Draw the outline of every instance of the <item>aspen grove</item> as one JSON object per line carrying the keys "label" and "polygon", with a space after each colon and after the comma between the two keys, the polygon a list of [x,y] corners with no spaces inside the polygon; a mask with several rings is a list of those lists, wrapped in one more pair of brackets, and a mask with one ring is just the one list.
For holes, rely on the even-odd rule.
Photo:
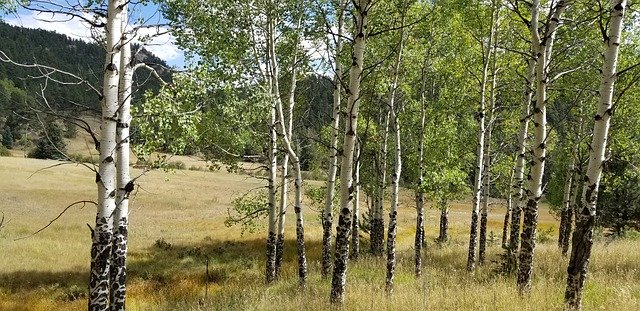
{"label": "aspen grove", "polygon": [[[100,47],[100,71],[84,70],[87,64],[46,64],[53,49],[41,46],[26,58],[14,48],[29,31],[19,28],[19,35],[0,33],[0,109],[0,175],[8,195],[0,200],[0,251],[6,246],[7,261],[0,270],[0,310],[236,310],[297,309],[396,310],[436,309],[455,310],[495,309],[636,310],[640,307],[640,120],[640,17],[637,0],[246,0],[161,0],[137,3],[120,0],[66,2],[46,1],[0,1],[3,11],[16,16],[52,16],[49,24],[76,22],[91,34],[82,41]],[[184,55],[183,63],[171,66],[153,61],[150,55],[158,45]],[[58,181],[40,185],[47,174],[94,184],[91,189],[64,187]],[[57,93],[80,85],[96,102],[78,102]],[[45,146],[54,151],[57,161],[25,159]],[[80,53],[80,40],[57,45]],[[88,225],[82,207],[89,202],[95,206]],[[38,246],[61,242],[66,256],[55,247],[43,252]],[[81,134],[59,137],[60,128],[81,130]],[[41,201],[42,212],[17,205]],[[85,257],[67,258],[76,246],[84,250]],[[18,176],[24,176],[29,190],[21,190]],[[46,219],[54,204],[56,217]],[[41,264],[30,264],[25,253]]]}

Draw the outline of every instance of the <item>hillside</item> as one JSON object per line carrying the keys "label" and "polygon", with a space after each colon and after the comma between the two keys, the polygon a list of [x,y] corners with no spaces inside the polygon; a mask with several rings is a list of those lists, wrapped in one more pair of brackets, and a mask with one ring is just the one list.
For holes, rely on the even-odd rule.
{"label": "hillside", "polygon": [[[32,132],[41,126],[36,122],[32,107],[44,104],[41,94],[46,97],[46,103],[55,109],[76,115],[97,115],[100,105],[98,95],[85,85],[73,85],[56,83],[51,81],[47,82],[42,78],[42,73],[34,68],[26,68],[6,63],[0,63],[0,134],[2,134],[2,144],[11,149],[14,141],[20,140],[25,133]],[[100,45],[75,39],[50,31],[13,26],[0,21],[0,49],[14,62],[25,64],[41,64],[74,74],[84,79],[98,90],[102,88],[102,68],[105,56],[104,50]],[[166,63],[142,47],[134,46],[135,61],[146,63],[157,69],[165,80],[171,81],[171,74]],[[134,75],[134,103],[140,100],[142,94],[149,89],[156,91],[161,87],[158,81],[149,78],[147,72]],[[53,79],[66,82],[77,82],[60,75],[51,75]]]}

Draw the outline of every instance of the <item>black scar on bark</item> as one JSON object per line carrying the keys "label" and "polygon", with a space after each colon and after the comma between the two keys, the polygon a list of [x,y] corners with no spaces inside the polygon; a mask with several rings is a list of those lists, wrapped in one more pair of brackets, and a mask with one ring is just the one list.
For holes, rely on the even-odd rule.
{"label": "black scar on bark", "polygon": [[114,161],[112,160],[114,160],[112,156],[107,156],[104,160],[103,162],[106,163],[110,163]]}
{"label": "black scar on bark", "polygon": [[624,9],[624,5],[623,7],[622,2],[619,2],[615,7],[614,5],[614,9],[618,11],[620,11]]}
{"label": "black scar on bark", "polygon": [[111,71],[115,71],[116,69],[116,68],[115,64],[111,63],[110,63],[106,66],[106,70]]}
{"label": "black scar on bark", "polygon": [[132,180],[130,181],[125,185],[124,189],[126,193],[130,193],[134,190],[134,186],[135,186],[133,181]]}
{"label": "black scar on bark", "polygon": [[95,182],[97,183],[101,181],[101,177],[99,173],[96,173]]}

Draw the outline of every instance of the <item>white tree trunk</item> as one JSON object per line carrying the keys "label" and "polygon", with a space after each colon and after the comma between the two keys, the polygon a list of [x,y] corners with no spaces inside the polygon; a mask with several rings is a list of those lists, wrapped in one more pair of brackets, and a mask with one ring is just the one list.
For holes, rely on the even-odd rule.
{"label": "white tree trunk", "polygon": [[571,192],[571,195],[566,215],[567,219],[566,226],[564,230],[564,235],[561,247],[561,252],[563,256],[566,256],[568,252],[573,231],[574,218],[578,212],[576,205],[580,188],[578,188],[579,179],[581,176],[581,170],[579,164],[578,166],[574,166],[573,177],[572,176],[573,181],[570,192]]}
{"label": "white tree trunk", "polygon": [[101,310],[109,309],[109,259],[111,255],[111,250],[113,219],[113,214],[115,209],[116,189],[115,174],[116,138],[118,102],[118,89],[120,65],[120,40],[122,33],[122,9],[124,2],[120,0],[110,0],[108,6],[108,15],[106,29],[106,56],[103,83],[102,113],[100,147],[99,170],[96,179],[98,191],[98,203],[95,228],[92,233],[91,265],[89,284],[88,310]]}
{"label": "white tree trunk", "polygon": [[116,137],[117,150],[116,165],[116,182],[117,186],[116,197],[116,208],[114,214],[114,222],[110,277],[110,310],[116,311],[125,309],[126,293],[126,265],[128,237],[128,219],[129,195],[134,187],[130,177],[129,167],[130,143],[130,130],[131,116],[130,112],[133,80],[133,69],[131,57],[131,45],[129,35],[125,30],[128,23],[127,5],[125,3],[122,14],[122,25],[123,29],[120,67],[119,88],[119,104]]}
{"label": "white tree trunk", "polygon": [[526,155],[529,118],[530,111],[533,94],[533,90],[536,68],[536,58],[532,57],[528,62],[523,101],[522,106],[522,110],[520,116],[520,125],[518,135],[518,151],[515,168],[514,177],[514,183],[512,184],[511,219],[511,224],[509,242],[508,246],[511,263],[510,265],[512,269],[515,269],[516,263],[516,255],[518,251],[522,209],[525,201],[524,190],[524,175]]}
{"label": "white tree trunk", "polygon": [[[267,182],[268,180],[268,233],[266,247],[266,283],[272,283],[276,277],[277,228],[278,217],[277,212],[277,191],[276,187],[277,169],[277,138],[276,123],[277,109],[276,102],[272,99],[271,104],[269,124],[269,145],[268,154],[269,168]],[[273,80],[277,80],[277,72],[272,66],[270,59],[275,57],[275,49],[273,40],[267,40],[267,59],[266,63],[268,90],[272,98],[274,93],[273,86]],[[271,14],[267,14],[267,28],[271,34],[273,32],[272,25]]]}
{"label": "white tree trunk", "polygon": [[[280,97],[279,76],[279,65],[276,57],[275,36],[275,28],[273,20],[270,20],[270,26],[269,39],[272,58],[271,56],[270,60],[273,77],[271,81],[272,85],[272,100],[274,101],[277,112],[278,120],[277,122],[280,136],[285,146],[284,146],[290,158],[296,174],[295,183],[295,194],[294,211],[296,215],[296,234],[298,258],[298,267],[299,281],[302,286],[306,285],[307,271],[307,265],[304,236],[304,226],[302,212],[302,175],[299,157],[294,150],[291,141],[291,134],[292,118],[290,117],[288,121],[284,117],[282,101]],[[289,102],[290,114],[292,114],[295,102],[295,89],[297,81],[296,76],[296,67],[297,41],[294,50],[294,55],[291,72],[292,76],[289,97]],[[287,128],[287,123],[289,123],[289,128]],[[298,30],[301,25],[298,24]]]}
{"label": "white tree trunk", "polygon": [[527,191],[527,203],[524,210],[523,230],[521,236],[522,243],[519,256],[518,277],[517,281],[518,289],[521,293],[530,291],[533,268],[533,260],[535,249],[535,241],[537,228],[538,210],[538,205],[542,195],[542,184],[546,154],[547,133],[546,128],[546,109],[548,74],[548,70],[557,27],[559,26],[560,18],[565,9],[567,4],[565,0],[561,0],[551,7],[549,13],[551,17],[549,22],[546,26],[542,38],[538,31],[539,21],[540,0],[534,0],[532,4],[532,15],[530,29],[532,40],[532,47],[533,55],[537,56],[536,71],[536,96],[533,113],[534,131],[533,156],[530,177],[530,182]]}
{"label": "white tree trunk", "polygon": [[567,217],[571,206],[571,202],[572,192],[574,188],[575,183],[573,179],[574,175],[575,167],[574,158],[568,168],[565,183],[562,206],[560,215],[560,219],[558,241],[558,246],[561,251],[564,243],[567,232],[568,224],[571,220]]}
{"label": "white tree trunk", "polygon": [[[401,145],[401,128],[399,122],[399,117],[396,111],[396,105],[395,100],[399,77],[404,45],[404,31],[400,30],[400,43],[397,52],[397,57],[394,64],[392,76],[393,76],[389,91],[388,106],[390,117],[393,122],[393,128],[395,136],[395,164],[394,171],[391,182],[392,184],[391,203],[389,215],[389,223],[387,239],[387,264],[386,291],[389,293],[393,291],[393,281],[395,276],[396,258],[396,245],[397,223],[397,218],[399,199],[399,185],[402,168]],[[405,17],[405,13],[402,11],[401,25],[404,25]]]}
{"label": "white tree trunk", "polygon": [[[509,221],[511,215],[511,211],[513,199],[513,190],[508,192],[507,203],[507,207],[505,217],[503,223],[502,239],[501,246],[504,250],[508,248]],[[509,185],[514,185],[515,165],[511,172],[510,180]],[[514,163],[518,162],[516,160]]]}
{"label": "white tree trunk", "polygon": [[355,167],[353,173],[353,183],[355,186],[354,194],[353,215],[352,225],[351,240],[351,247],[350,258],[353,260],[357,260],[359,256],[360,250],[359,230],[360,206],[360,179],[361,157],[361,149],[360,142],[356,141],[355,149],[354,154],[354,162]]}
{"label": "white tree trunk", "polygon": [[[489,204],[491,172],[491,159],[490,148],[492,136],[492,127],[494,123],[494,112],[496,103],[497,73],[495,53],[494,54],[492,64],[492,82],[490,94],[490,102],[487,111],[487,120],[488,122],[486,132],[484,152],[484,168],[482,194],[482,206],[480,226],[479,248],[478,255],[478,264],[483,265],[485,261],[486,252],[487,227]],[[496,48],[495,46],[494,46],[494,53]]]}
{"label": "white tree trunk", "polygon": [[334,86],[333,97],[331,131],[330,154],[330,161],[326,187],[327,191],[325,199],[325,206],[323,214],[322,270],[321,271],[322,277],[325,278],[329,275],[332,265],[331,260],[332,250],[332,238],[333,210],[334,206],[333,201],[335,194],[335,186],[339,155],[338,144],[339,118],[340,118],[342,83],[342,65],[339,58],[342,50],[342,41],[344,17],[344,13],[346,1],[342,0],[338,9],[338,17],[337,21],[338,33],[335,39],[336,45],[335,49],[334,61],[335,71],[333,79]]}
{"label": "white tree trunk", "polygon": [[424,208],[425,194],[422,188],[424,180],[424,140],[425,128],[426,110],[425,87],[425,74],[423,71],[421,97],[421,121],[420,123],[418,153],[419,153],[418,160],[419,170],[416,194],[416,210],[417,214],[416,223],[416,232],[414,242],[414,246],[415,254],[414,258],[415,264],[415,274],[417,278],[422,275],[422,249],[424,242],[425,235],[424,230]]}
{"label": "white tree trunk", "polygon": [[276,279],[280,279],[284,249],[285,225],[288,200],[288,193],[289,173],[288,169],[289,163],[289,155],[288,152],[283,155],[281,168],[280,191],[280,199],[277,217],[277,230],[278,232],[276,240],[276,244],[275,273]]}
{"label": "white tree trunk", "polygon": [[371,221],[370,238],[370,246],[372,254],[379,256],[383,255],[384,245],[384,205],[386,185],[387,166],[388,144],[390,113],[387,106],[381,110],[381,114],[384,114],[383,139],[379,149],[378,174],[378,190]]}
{"label": "white tree trunk", "polygon": [[488,76],[489,62],[492,47],[494,32],[494,27],[492,22],[489,44],[486,46],[482,42],[483,54],[483,65],[481,82],[480,105],[478,112],[478,121],[479,125],[478,136],[478,143],[476,153],[476,163],[474,185],[473,192],[472,211],[470,229],[470,235],[467,266],[467,271],[474,271],[477,259],[478,229],[478,223],[480,202],[482,194],[482,178],[484,171],[484,158],[485,136],[486,93]]}
{"label": "white tree trunk", "polygon": [[582,191],[582,202],[576,224],[576,229],[573,236],[571,256],[568,267],[567,285],[565,295],[565,302],[568,308],[575,309],[581,308],[583,290],[593,243],[593,232],[595,223],[597,194],[602,172],[602,165],[605,160],[605,153],[612,112],[612,101],[615,83],[618,75],[617,70],[618,53],[621,42],[621,37],[624,16],[627,5],[627,0],[612,1],[611,6],[608,36],[605,41],[606,48],[604,54],[604,61],[602,69],[602,80],[599,91],[600,96],[595,121],[589,155],[589,160],[584,179],[584,185]]}
{"label": "white tree trunk", "polygon": [[367,32],[368,15],[371,5],[371,0],[358,0],[354,5],[355,26],[352,57],[353,61],[349,73],[349,83],[347,107],[345,117],[345,132],[340,177],[340,211],[337,230],[336,240],[335,257],[330,298],[331,303],[343,303],[345,291],[347,266],[349,251],[349,240],[352,218],[351,212],[353,201],[353,184],[352,177],[354,149],[357,131],[357,125],[360,96],[360,83],[363,67],[364,54]]}

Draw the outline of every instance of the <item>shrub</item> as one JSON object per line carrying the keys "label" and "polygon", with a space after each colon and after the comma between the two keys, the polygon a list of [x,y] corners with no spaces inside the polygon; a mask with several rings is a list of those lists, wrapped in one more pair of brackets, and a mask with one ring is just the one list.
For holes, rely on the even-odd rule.
{"label": "shrub", "polygon": [[0,156],[11,156],[11,153],[10,152],[4,145],[0,144]]}
{"label": "shrub", "polygon": [[160,238],[155,241],[153,246],[156,248],[163,250],[168,250],[172,248],[172,245],[163,238]]}
{"label": "shrub", "polygon": [[174,161],[170,162],[166,165],[168,169],[182,170],[187,168],[184,162],[180,161]]}
{"label": "shrub", "polygon": [[552,235],[554,228],[552,227],[548,227],[550,228],[539,230],[537,232],[536,240],[540,243],[543,244],[548,242],[552,240]]}

